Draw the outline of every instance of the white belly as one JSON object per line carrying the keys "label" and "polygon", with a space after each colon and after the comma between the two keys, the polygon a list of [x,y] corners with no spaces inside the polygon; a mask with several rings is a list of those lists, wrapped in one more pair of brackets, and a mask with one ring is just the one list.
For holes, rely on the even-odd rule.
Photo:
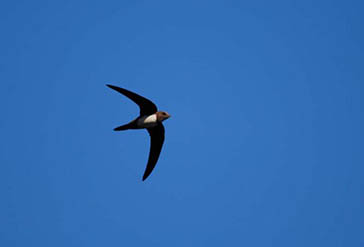
{"label": "white belly", "polygon": [[141,117],[142,118],[138,119],[138,126],[142,128],[146,128],[153,127],[157,125],[157,118],[156,114],[153,114],[153,115]]}

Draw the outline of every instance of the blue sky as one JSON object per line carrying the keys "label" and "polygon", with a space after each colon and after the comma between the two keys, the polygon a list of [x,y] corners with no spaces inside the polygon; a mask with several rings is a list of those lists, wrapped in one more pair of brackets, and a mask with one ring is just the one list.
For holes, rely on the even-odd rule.
{"label": "blue sky", "polygon": [[[7,1],[0,4],[1,35],[0,44],[0,130],[1,134],[0,151],[0,246],[69,246],[277,246],[281,247],[364,246],[364,182],[363,47],[364,42],[362,9],[364,4],[359,1],[199,1],[158,1]],[[152,99],[160,109],[168,111],[173,117],[165,122],[166,134],[165,146],[155,170],[145,182],[141,181],[149,149],[149,137],[146,131],[112,132],[113,128],[129,121],[138,115],[139,110],[132,102],[106,87],[106,83],[121,86]]]}

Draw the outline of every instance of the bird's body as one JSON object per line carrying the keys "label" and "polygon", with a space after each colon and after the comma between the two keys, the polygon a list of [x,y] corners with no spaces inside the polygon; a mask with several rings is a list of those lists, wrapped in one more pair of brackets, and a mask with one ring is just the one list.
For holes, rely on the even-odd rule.
{"label": "bird's body", "polygon": [[138,117],[136,122],[138,127],[141,128],[149,128],[157,126],[158,123],[157,118],[157,114],[151,114],[153,115],[145,116]]}
{"label": "bird's body", "polygon": [[124,125],[118,127],[113,130],[117,131],[121,131],[131,129],[147,129],[148,132],[151,138],[151,143],[149,156],[147,166],[145,172],[143,176],[144,181],[150,174],[155,166],[160,154],[163,145],[164,139],[164,127],[162,122],[170,117],[169,113],[162,111],[157,111],[157,108],[154,103],[147,99],[143,97],[125,89],[110,85],[106,85],[124,95],[135,102],[140,108],[140,114],[137,118],[130,122]]}

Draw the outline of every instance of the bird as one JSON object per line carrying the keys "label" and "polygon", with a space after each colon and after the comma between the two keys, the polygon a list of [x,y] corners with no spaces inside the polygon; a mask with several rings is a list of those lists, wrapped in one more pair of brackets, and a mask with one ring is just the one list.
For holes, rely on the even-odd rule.
{"label": "bird", "polygon": [[142,180],[143,181],[151,174],[159,158],[161,152],[165,137],[165,129],[162,123],[164,121],[171,117],[170,114],[165,111],[158,111],[157,107],[152,101],[126,89],[115,86],[109,84],[105,84],[110,88],[122,94],[131,100],[139,106],[140,110],[139,116],[130,122],[121,126],[114,128],[114,131],[122,131],[132,129],[146,129],[150,136],[150,148],[148,160],[147,164]]}

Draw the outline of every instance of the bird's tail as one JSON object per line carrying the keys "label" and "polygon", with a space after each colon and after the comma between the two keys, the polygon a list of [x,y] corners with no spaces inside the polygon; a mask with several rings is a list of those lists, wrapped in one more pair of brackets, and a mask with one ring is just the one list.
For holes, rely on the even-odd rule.
{"label": "bird's tail", "polygon": [[125,130],[132,129],[132,124],[131,123],[127,123],[129,124],[122,125],[118,127],[114,128],[114,131],[121,131]]}

